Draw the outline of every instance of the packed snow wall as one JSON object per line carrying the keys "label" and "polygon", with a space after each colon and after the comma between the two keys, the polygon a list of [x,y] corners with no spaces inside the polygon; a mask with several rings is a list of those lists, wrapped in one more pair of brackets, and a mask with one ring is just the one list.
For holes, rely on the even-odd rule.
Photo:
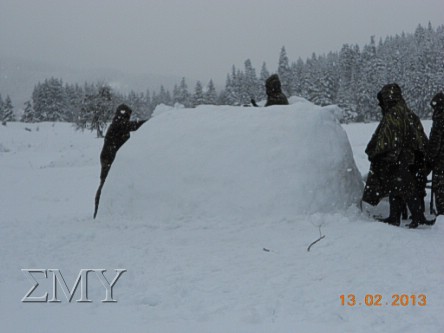
{"label": "packed snow wall", "polygon": [[200,219],[235,220],[267,218],[290,219],[296,215],[343,210],[359,201],[362,193],[362,181],[354,161],[348,138],[331,108],[321,108],[301,99],[289,106],[274,106],[266,108],[219,106],[201,106],[194,109],[161,107],[156,110],[153,117],[136,132],[131,133],[131,137],[118,153],[103,189],[98,218],[113,217],[129,219],[186,220]]}

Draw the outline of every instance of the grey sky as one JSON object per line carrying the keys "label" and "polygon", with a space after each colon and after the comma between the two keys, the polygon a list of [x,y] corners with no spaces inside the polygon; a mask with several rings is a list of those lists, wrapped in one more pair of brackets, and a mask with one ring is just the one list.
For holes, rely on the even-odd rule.
{"label": "grey sky", "polygon": [[339,50],[344,43],[357,43],[361,46],[369,41],[372,34],[378,38],[403,32],[413,32],[418,24],[427,25],[429,20],[435,28],[444,23],[444,0],[223,0],[7,0],[0,0],[0,56],[15,56],[76,67],[108,67],[132,73],[156,73],[198,79],[206,83],[211,77],[219,84],[224,84],[226,75],[233,64],[242,69],[244,61],[249,57],[258,71],[264,60],[271,72],[276,70],[280,49],[285,44],[290,60],[305,59],[314,51],[318,54]]}

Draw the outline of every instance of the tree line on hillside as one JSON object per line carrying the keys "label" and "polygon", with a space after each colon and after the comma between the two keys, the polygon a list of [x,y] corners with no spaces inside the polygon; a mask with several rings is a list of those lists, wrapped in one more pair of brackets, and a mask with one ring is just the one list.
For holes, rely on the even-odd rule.
{"label": "tree line on hillside", "polygon": [[[386,83],[397,82],[402,88],[409,106],[422,118],[428,118],[431,114],[428,102],[437,91],[444,89],[444,25],[434,29],[430,23],[426,28],[419,25],[413,33],[388,37],[376,43],[374,36],[362,49],[357,45],[344,44],[339,52],[331,52],[325,55],[318,56],[314,54],[304,62],[300,57],[297,61],[290,62],[285,46],[281,49],[276,72],[280,77],[284,93],[288,96],[297,95],[321,106],[333,104],[339,105],[345,112],[345,121],[373,121],[381,119],[376,100],[376,93]],[[37,84],[33,91],[31,100],[25,103],[24,112],[21,121],[29,122],[48,121],[59,121],[74,122],[78,128],[96,130],[99,135],[103,128],[103,122],[109,121],[117,104],[125,103],[131,106],[136,117],[147,119],[158,104],[173,105],[177,103],[190,107],[205,104],[242,105],[250,103],[251,97],[259,101],[265,99],[265,80],[271,75],[264,61],[259,76],[248,58],[241,71],[233,65],[231,71],[227,76],[224,89],[218,93],[212,80],[204,87],[199,80],[191,93],[184,77],[171,93],[162,86],[159,92],[138,93],[133,91],[127,94],[118,93],[105,83],[85,84],[81,87],[77,84],[64,84],[61,79],[51,78]],[[0,96],[0,119],[4,122],[13,120],[12,103],[8,95],[4,101]]]}

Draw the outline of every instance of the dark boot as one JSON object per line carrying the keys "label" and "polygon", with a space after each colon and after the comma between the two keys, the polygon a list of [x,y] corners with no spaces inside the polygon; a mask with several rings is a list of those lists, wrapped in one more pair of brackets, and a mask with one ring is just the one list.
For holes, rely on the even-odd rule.
{"label": "dark boot", "polygon": [[421,200],[416,196],[407,201],[408,207],[412,214],[412,221],[411,223],[406,225],[408,228],[412,229],[416,228],[420,225],[432,225],[435,223],[436,219],[432,220],[428,220],[426,219],[422,210],[421,204]]}
{"label": "dark boot", "polygon": [[384,219],[380,219],[381,222],[387,223],[396,226],[400,226],[400,221],[404,203],[402,199],[391,194],[389,197],[390,208],[390,212],[388,217]]}

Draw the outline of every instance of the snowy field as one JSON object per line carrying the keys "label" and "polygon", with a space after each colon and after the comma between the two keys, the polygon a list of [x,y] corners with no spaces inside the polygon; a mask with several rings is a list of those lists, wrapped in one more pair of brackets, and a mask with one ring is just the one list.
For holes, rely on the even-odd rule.
{"label": "snowy field", "polygon": [[[137,131],[119,152],[104,187],[97,220],[92,219],[94,195],[99,181],[99,155],[103,142],[88,132],[77,132],[68,124],[53,123],[31,124],[12,123],[0,127],[0,253],[2,272],[0,276],[0,332],[7,332],[382,332],[444,332],[444,265],[444,220],[433,226],[411,230],[375,222],[354,205],[363,187],[358,177],[367,173],[369,165],[364,150],[377,124],[338,124],[330,111],[300,101],[288,107],[267,108],[201,107],[192,110],[159,108],[154,117]],[[111,282],[117,269],[126,269],[112,290],[117,303],[102,303],[106,292],[93,272],[88,274],[88,303],[75,302],[82,291],[78,290],[69,304],[59,286],[58,302],[20,302],[33,285],[21,269],[60,269],[70,290],[81,269],[108,269],[106,276]],[[52,295],[52,275],[48,271],[48,279],[42,274],[33,274],[40,284],[31,296]],[[369,214],[388,214],[388,204],[384,201]],[[355,306],[348,305],[350,293],[356,296]],[[326,236],[307,250],[310,244],[321,236]],[[404,295],[402,305],[394,295]],[[428,134],[432,123],[424,122]]]}

